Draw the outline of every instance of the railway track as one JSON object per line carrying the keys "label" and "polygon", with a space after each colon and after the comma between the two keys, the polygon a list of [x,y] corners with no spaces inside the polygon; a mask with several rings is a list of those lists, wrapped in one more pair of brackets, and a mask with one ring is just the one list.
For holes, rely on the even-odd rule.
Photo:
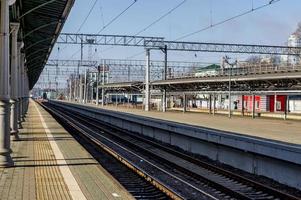
{"label": "railway track", "polygon": [[262,184],[238,175],[231,172],[207,163],[150,140],[144,137],[104,124],[95,119],[70,110],[67,108],[58,107],[50,104],[46,104],[47,109],[51,110],[54,115],[62,117],[70,124],[71,123],[83,132],[85,132],[87,138],[94,140],[105,145],[129,163],[131,168],[133,164],[138,170],[136,172],[147,179],[156,180],[153,182],[151,181],[155,186],[163,191],[172,198],[187,199],[300,199]]}

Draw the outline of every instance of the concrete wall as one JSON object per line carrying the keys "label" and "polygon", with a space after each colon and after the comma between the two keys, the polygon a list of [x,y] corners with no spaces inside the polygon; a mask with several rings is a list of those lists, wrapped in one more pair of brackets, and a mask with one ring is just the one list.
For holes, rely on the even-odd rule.
{"label": "concrete wall", "polygon": [[201,155],[220,162],[251,173],[268,177],[273,179],[279,182],[296,188],[301,189],[301,145],[293,145],[267,140],[226,132],[194,126],[171,122],[125,113],[94,108],[76,104],[62,102],[52,101],[52,103],[62,106],[69,106],[72,110],[77,111],[103,121],[114,126],[141,134],[178,147],[186,151]]}

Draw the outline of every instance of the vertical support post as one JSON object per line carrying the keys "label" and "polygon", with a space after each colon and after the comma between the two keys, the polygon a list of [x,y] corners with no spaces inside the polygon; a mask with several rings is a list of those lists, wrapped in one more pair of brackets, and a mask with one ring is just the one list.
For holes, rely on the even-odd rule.
{"label": "vertical support post", "polygon": [[209,114],[212,114],[212,94],[209,94]]}
{"label": "vertical support post", "polygon": [[127,108],[129,108],[130,102],[130,94],[128,92],[127,97]]}
{"label": "vertical support post", "polygon": [[25,55],[22,51],[21,56],[20,62],[21,72],[21,77],[20,79],[21,83],[20,81],[21,87],[21,115],[22,121],[24,121],[25,115],[25,75],[26,77],[25,68],[25,64],[24,66],[25,59]]}
{"label": "vertical support post", "polygon": [[184,114],[187,110],[187,97],[185,93],[183,95],[183,112]]}
{"label": "vertical support post", "polygon": [[85,77],[84,82],[84,101],[83,101],[85,105],[87,102],[87,78],[88,70],[86,70],[85,72],[85,76],[84,79]]}
{"label": "vertical support post", "polygon": [[69,100],[71,103],[72,99],[72,91],[71,86],[72,88],[71,83],[71,76],[69,80],[68,79],[69,93]]}
{"label": "vertical support post", "polygon": [[27,73],[26,72],[25,81],[25,97],[26,101],[25,102],[25,113],[27,113],[29,104],[29,81]]}
{"label": "vertical support post", "polygon": [[79,103],[81,103],[82,105],[83,101],[83,88],[82,77],[83,76],[79,75]]}
{"label": "vertical support post", "polygon": [[100,69],[98,66],[97,70],[96,85],[96,104],[98,107],[99,103],[99,87],[98,89],[99,81]]}
{"label": "vertical support post", "polygon": [[167,99],[166,94],[166,89],[164,89],[162,93],[162,112],[166,112],[166,106],[167,108],[166,103],[166,97]]}
{"label": "vertical support post", "polygon": [[103,60],[102,73],[102,87],[103,85],[102,90],[102,107],[104,107],[105,103],[104,104],[105,100],[105,91],[104,87],[105,83],[105,60]]}
{"label": "vertical support post", "polygon": [[287,120],[287,116],[289,108],[289,95],[287,95],[285,99],[284,114],[284,120]]}
{"label": "vertical support post", "polygon": [[275,92],[274,99],[274,111],[276,114],[277,110],[277,94]]}
{"label": "vertical support post", "polygon": [[0,0],[1,7],[0,14],[1,15],[0,20],[0,79],[0,166],[9,166],[14,165],[10,155],[11,150],[10,149],[10,106],[9,99],[10,101],[9,76],[9,35],[9,0]]}
{"label": "vertical support post", "polygon": [[146,49],[146,61],[145,78],[145,111],[149,111],[150,110],[149,105],[150,107],[150,49]]}
{"label": "vertical support post", "polygon": [[74,101],[76,101],[77,97],[78,86],[77,81],[77,76],[78,75],[74,74],[74,92],[73,90]]}
{"label": "vertical support post", "polygon": [[76,94],[77,102],[79,102],[80,88],[80,73],[79,75],[80,68],[80,64],[81,66],[80,60],[78,63],[76,77]]}
{"label": "vertical support post", "polygon": [[246,96],[242,95],[241,98],[242,98],[241,101],[241,115],[244,116],[245,109],[244,106],[245,102],[244,104],[244,97]]}
{"label": "vertical support post", "polygon": [[[56,65],[55,75],[56,73],[55,78],[55,98],[59,97],[58,96],[58,62]],[[72,81],[71,84],[72,86]]]}
{"label": "vertical support post", "polygon": [[252,117],[254,120],[255,116],[255,94],[253,94],[252,97]]}
{"label": "vertical support post", "polygon": [[[18,45],[18,77],[18,96],[17,94],[18,100],[18,128],[22,128],[22,96],[22,66],[23,66],[21,49],[22,49],[24,45],[23,42],[19,42]],[[17,138],[14,139],[18,139],[18,135],[17,134]]]}
{"label": "vertical support post", "polygon": [[11,23],[10,25],[12,32],[12,38],[11,43],[12,41],[11,48],[12,48],[11,53],[11,93],[10,98],[11,110],[10,121],[11,135],[14,135],[15,138],[18,138],[18,105],[19,79],[18,74],[19,72],[18,67],[19,63],[18,62],[18,43],[17,39],[19,27],[19,23]]}
{"label": "vertical support post", "polygon": [[231,100],[232,102],[231,95],[231,77],[232,69],[232,65],[230,65],[229,76],[229,88],[228,97],[229,101],[228,112],[228,116],[230,119],[232,114],[231,111]]}
{"label": "vertical support post", "polygon": [[[83,38],[81,38],[81,53],[80,62],[80,66],[82,66],[83,56]],[[78,70],[79,72],[79,67]]]}
{"label": "vertical support post", "polygon": [[[164,50],[164,75],[163,79],[166,80],[167,80],[167,61],[168,57],[166,56],[168,56],[167,51],[167,45],[165,45],[164,48],[163,52]],[[162,101],[162,111],[165,112],[166,112],[167,103],[166,99],[167,101],[166,96],[166,88],[165,86],[163,90]]]}
{"label": "vertical support post", "polygon": [[216,109],[216,95],[214,92],[213,97],[213,115],[215,115]]}

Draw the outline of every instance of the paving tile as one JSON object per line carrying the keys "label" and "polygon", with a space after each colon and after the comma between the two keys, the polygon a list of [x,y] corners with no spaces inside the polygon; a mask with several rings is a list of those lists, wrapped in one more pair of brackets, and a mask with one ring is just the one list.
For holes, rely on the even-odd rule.
{"label": "paving tile", "polygon": [[[70,134],[55,121],[49,113],[31,101],[29,107],[28,114],[23,124],[23,129],[20,130],[20,141],[12,141],[12,157],[16,166],[9,168],[0,168],[0,200],[32,200],[36,199],[47,200],[67,200],[72,199],[71,189],[76,198],[82,196],[86,199],[134,199],[131,195],[93,159],[93,158]],[[40,112],[48,128],[55,137],[49,138],[41,122],[39,112]],[[59,149],[54,151],[50,141],[54,141]],[[57,160],[56,151],[61,152],[62,159]],[[73,180],[77,184],[66,185],[66,183]],[[113,193],[121,194],[121,198],[114,197]],[[66,173],[71,171],[71,176],[66,178]]]}

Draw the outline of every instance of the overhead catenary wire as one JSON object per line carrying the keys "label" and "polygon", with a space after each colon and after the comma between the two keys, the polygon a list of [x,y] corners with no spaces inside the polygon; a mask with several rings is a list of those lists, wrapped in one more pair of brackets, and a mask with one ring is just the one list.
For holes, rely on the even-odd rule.
{"label": "overhead catenary wire", "polygon": [[85,24],[90,15],[95,7],[97,2],[99,1],[97,0],[95,0],[87,15],[82,23],[78,29],[76,33],[79,33],[82,28]]}
{"label": "overhead catenary wire", "polygon": [[98,34],[100,33],[109,26],[120,17],[135,4],[138,0],[134,0],[132,3],[121,12],[112,19],[105,25],[102,27],[98,33]]}
{"label": "overhead catenary wire", "polygon": [[[182,1],[174,7],[169,10],[169,11],[162,15],[157,19],[144,28],[140,30],[140,31],[135,34],[135,36],[136,36],[145,31],[163,19],[181,6],[186,2],[188,1],[186,0],[184,0]],[[135,57],[144,53],[144,51],[139,53],[138,53],[134,55],[128,57],[125,59],[130,59]],[[108,50],[109,50],[109,49],[105,49]],[[109,48],[111,49],[113,48]]]}
{"label": "overhead catenary wire", "polygon": [[[99,32],[97,33],[99,34],[106,28],[109,26],[120,17],[135,4],[138,0],[134,0],[134,2],[133,2],[121,12],[117,15],[105,25],[104,26],[104,22],[103,13],[102,16],[102,20],[103,26]],[[80,50],[80,49],[74,53],[70,58],[72,58],[81,51]],[[95,5],[94,3],[92,10],[93,10],[93,9]],[[101,9],[102,11],[102,6]],[[97,1],[99,0],[95,0]]]}
{"label": "overhead catenary wire", "polygon": [[253,7],[249,10],[241,13],[239,14],[226,19],[213,24],[211,24],[208,26],[198,30],[184,35],[174,40],[177,41],[178,41],[186,38],[196,34],[212,28],[223,24],[227,22],[231,21],[235,19],[243,16],[266,7],[276,3],[280,1],[281,0],[272,0],[267,3],[263,5],[253,8]]}
{"label": "overhead catenary wire", "polygon": [[102,22],[102,26],[104,26],[105,25],[103,13],[103,7],[101,1],[102,0],[99,0],[100,7],[100,11]]}
{"label": "overhead catenary wire", "polygon": [[[186,2],[187,2],[187,0],[183,0],[175,6],[170,9],[165,13],[158,18],[142,29],[135,34],[133,35],[136,36],[140,34],[150,28],[154,25],[161,21],[162,20],[167,16],[171,14],[174,11],[180,7]],[[105,49],[101,52],[104,52],[112,49],[115,47],[110,47]],[[141,54],[144,52],[140,53]]]}
{"label": "overhead catenary wire", "polygon": [[[88,13],[81,24],[76,32],[77,33],[81,32],[80,31],[87,21],[92,12],[95,7],[97,2],[99,1],[97,0],[95,0],[90,9],[88,12]],[[73,58],[80,50],[80,49],[76,51],[69,59]],[[67,47],[66,45],[62,50],[66,49]]]}
{"label": "overhead catenary wire", "polygon": [[162,15],[154,21],[147,26],[136,33],[135,36],[136,36],[145,31],[160,21],[170,14],[174,11],[180,7],[186,2],[188,1],[186,0],[184,0],[182,1],[174,7],[169,10],[169,11]]}
{"label": "overhead catenary wire", "polygon": [[[178,41],[186,38],[201,32],[212,28],[218,26],[235,19],[246,15],[253,12],[257,10],[259,10],[266,7],[271,5],[272,4],[279,2],[281,0],[272,0],[265,4],[254,8],[252,3],[252,7],[251,9],[247,11],[231,17],[223,20],[216,23],[212,24],[212,18],[210,25],[199,30],[195,31],[191,33],[186,34],[174,40],[177,41]],[[128,57],[125,59],[130,59],[138,56],[143,54],[144,52],[145,51],[138,53]]]}

